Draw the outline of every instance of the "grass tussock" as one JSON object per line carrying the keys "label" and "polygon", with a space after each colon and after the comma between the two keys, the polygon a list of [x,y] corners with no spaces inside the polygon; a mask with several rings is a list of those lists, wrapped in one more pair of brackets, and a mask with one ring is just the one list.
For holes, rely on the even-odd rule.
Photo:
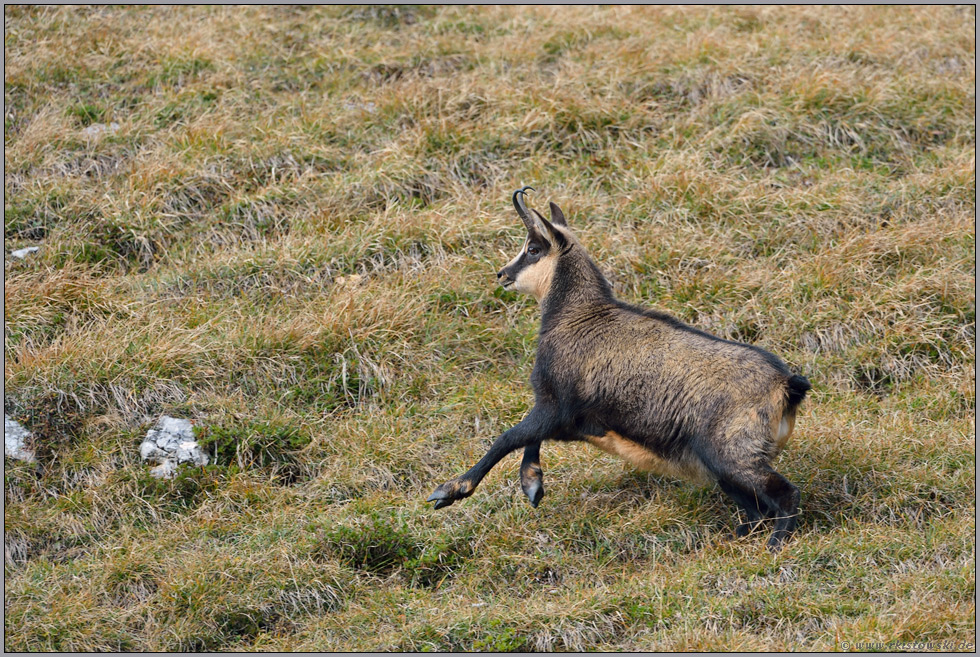
{"label": "grass tussock", "polygon": [[[826,650],[865,641],[975,641],[975,11],[968,7],[538,7],[5,7],[4,247],[41,246],[24,261],[5,256],[4,408],[34,432],[38,464],[5,463],[5,648],[12,650]],[[436,514],[422,502],[433,486],[473,464],[493,438],[526,413],[537,318],[532,301],[494,288],[494,274],[522,239],[507,194],[525,183],[559,202],[622,298],[660,308],[722,337],[756,343],[781,355],[815,384],[778,468],[803,489],[801,530],[784,551],[772,557],[757,537],[728,542],[735,512],[719,492],[640,473],[584,446],[551,445],[543,453],[548,495],[537,511],[522,499],[512,456],[464,503]],[[161,413],[193,418],[212,464],[163,482],[149,478],[137,455],[141,437]]]}

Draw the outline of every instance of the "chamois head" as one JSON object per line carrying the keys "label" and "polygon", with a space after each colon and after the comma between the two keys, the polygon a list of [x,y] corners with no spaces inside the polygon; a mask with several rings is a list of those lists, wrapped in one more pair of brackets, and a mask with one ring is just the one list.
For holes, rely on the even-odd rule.
{"label": "chamois head", "polygon": [[525,191],[533,188],[525,187],[514,192],[513,199],[514,206],[528,231],[528,235],[518,255],[497,274],[498,282],[506,289],[510,289],[530,294],[540,301],[546,296],[551,285],[558,259],[574,245],[575,241],[567,229],[566,220],[560,208],[554,202],[550,203],[551,221],[547,220],[535,210],[529,210],[524,201]]}

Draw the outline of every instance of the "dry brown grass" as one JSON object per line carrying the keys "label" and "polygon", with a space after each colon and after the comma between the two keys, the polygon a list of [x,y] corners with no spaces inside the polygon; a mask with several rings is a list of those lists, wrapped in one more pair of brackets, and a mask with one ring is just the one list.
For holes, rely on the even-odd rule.
{"label": "dry brown grass", "polygon": [[[13,650],[827,650],[867,640],[975,642],[975,10],[969,7],[475,7],[17,8],[5,9],[5,252],[35,243],[41,251],[24,262],[5,258],[5,409],[36,432],[38,466],[5,462],[5,648]],[[724,337],[755,342],[781,355],[815,384],[779,469],[804,490],[800,533],[780,555],[770,557],[761,540],[726,541],[735,513],[719,493],[644,474],[584,446],[548,446],[543,454],[549,495],[536,511],[521,497],[514,458],[504,461],[466,503],[436,514],[422,502],[433,485],[469,465],[528,409],[537,315],[531,301],[494,289],[494,274],[521,240],[507,194],[527,182],[558,202],[623,299],[655,306]],[[196,419],[218,463],[163,484],[150,479],[138,459],[138,441],[163,411]],[[88,135],[85,127],[115,122],[119,130]]]}

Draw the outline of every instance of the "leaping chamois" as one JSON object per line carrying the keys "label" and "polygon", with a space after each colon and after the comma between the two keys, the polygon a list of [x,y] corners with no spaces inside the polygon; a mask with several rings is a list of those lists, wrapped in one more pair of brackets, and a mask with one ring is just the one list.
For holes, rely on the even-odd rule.
{"label": "leaping chamois", "polygon": [[513,204],[529,233],[519,254],[496,275],[502,287],[532,294],[540,303],[542,314],[536,360],[531,377],[536,402],[523,421],[497,438],[484,457],[466,473],[439,486],[429,498],[438,509],[471,495],[489,470],[508,453],[524,447],[520,484],[535,508],[545,493],[538,451],[543,440],[586,441],[643,469],[706,483],[713,481],[746,512],[748,521],[737,526],[735,535],[744,536],[765,517],[776,520],[768,545],[776,551],[795,529],[801,492],[770,465],[793,431],[797,409],[811,386],[805,377],[793,374],[780,358],[761,348],[715,337],[659,311],[639,308],[616,299],[605,277],[567,226],[566,219],[557,205],[550,203],[550,221],[525,205],[526,187],[513,193]]}

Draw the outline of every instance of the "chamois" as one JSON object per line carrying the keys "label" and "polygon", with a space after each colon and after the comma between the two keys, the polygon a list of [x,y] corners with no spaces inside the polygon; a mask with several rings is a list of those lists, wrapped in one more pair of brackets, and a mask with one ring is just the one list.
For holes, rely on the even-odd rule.
{"label": "chamois", "polygon": [[775,552],[796,528],[800,490],[770,466],[794,429],[797,408],[811,386],[805,377],[794,375],[778,356],[758,347],[722,339],[685,324],[663,312],[636,307],[614,298],[611,286],[568,227],[562,210],[550,202],[550,221],[525,205],[526,187],[513,194],[513,203],[528,232],[520,253],[496,275],[502,287],[531,294],[540,302],[542,313],[536,360],[531,377],[536,403],[523,420],[497,438],[484,457],[467,472],[439,486],[429,498],[438,509],[470,495],[488,472],[507,454],[524,447],[520,484],[535,508],[545,493],[538,451],[543,440],[586,441],[643,469],[706,483],[715,482],[746,513],[748,521],[737,526],[735,534],[742,537],[766,517],[776,521],[767,545]]}

